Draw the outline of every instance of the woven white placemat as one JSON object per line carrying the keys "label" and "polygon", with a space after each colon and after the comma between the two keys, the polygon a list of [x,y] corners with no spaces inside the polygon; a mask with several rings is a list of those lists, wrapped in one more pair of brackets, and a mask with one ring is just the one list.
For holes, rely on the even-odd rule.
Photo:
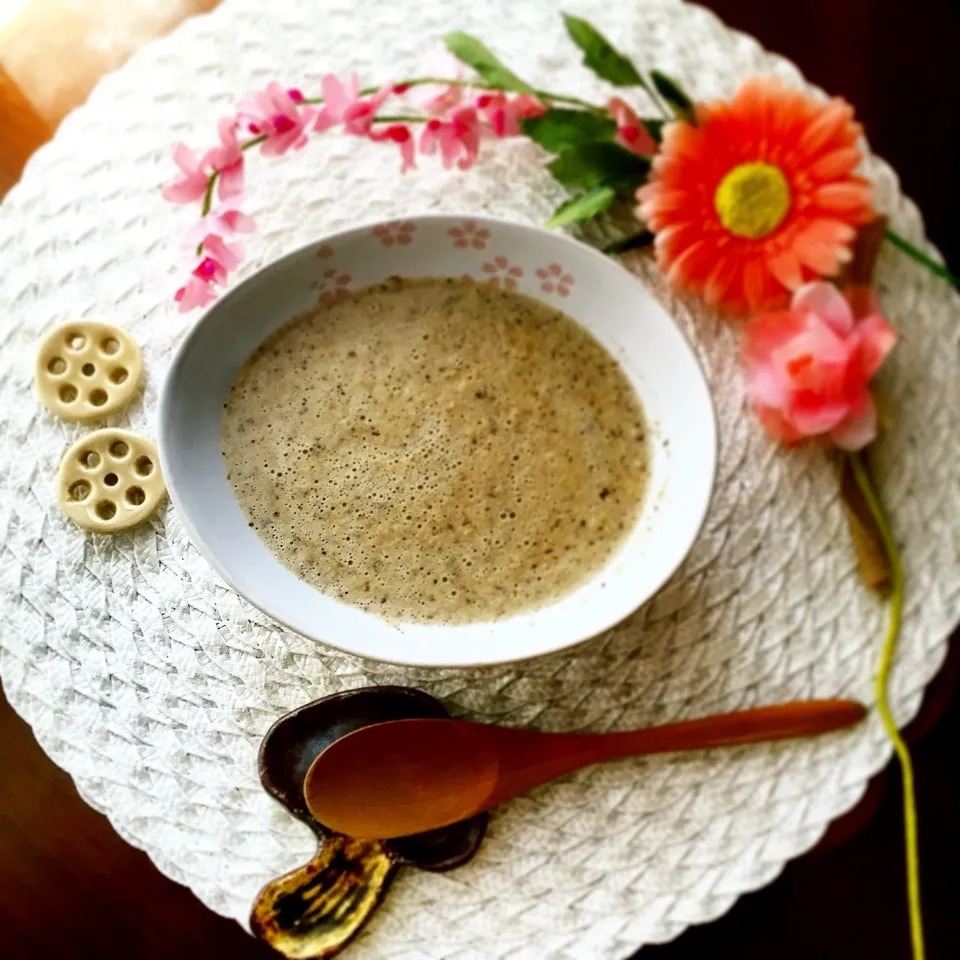
{"label": "woven white placemat", "polygon": [[[733,330],[648,278],[697,345],[719,406],[721,453],[717,492],[705,529],[682,571],[654,601],[611,633],[561,657],[479,672],[407,670],[357,661],[324,649],[270,622],[220,582],[190,543],[169,507],[138,531],[111,539],[83,535],[58,511],[52,482],[61,451],[84,430],[57,422],[36,403],[30,384],[32,349],[41,333],[70,316],[86,315],[124,326],[143,343],[149,378],[142,399],[114,423],[151,433],[158,386],[172,348],[187,325],[151,277],[172,259],[191,214],[163,203],[158,190],[172,175],[167,146],[176,138],[203,147],[232,103],[275,78],[312,92],[325,72],[358,70],[366,84],[408,76],[431,41],[452,28],[480,35],[525,77],[541,86],[601,99],[605,94],[564,36],[556,4],[507,0],[283,0],[229,0],[141,52],[101,86],[34,158],[0,210],[0,490],[0,670],[7,695],[48,752],[123,835],[215,910],[244,922],[260,884],[310,857],[314,841],[259,786],[254,762],[260,736],[279,715],[322,694],[372,683],[407,683],[437,694],[454,712],[507,723],[601,731],[800,697],[850,695],[868,700],[886,612],[857,582],[831,466],[819,450],[779,451],[744,412]],[[498,811],[476,861],[446,876],[405,870],[353,951],[371,958],[618,957],[718,916],[816,842],[830,820],[851,807],[890,753],[875,717],[857,733],[804,743],[622,763],[580,772]],[[879,286],[887,314],[904,333],[884,378],[897,424],[882,446],[882,485],[905,555],[910,597],[892,694],[899,722],[913,715],[960,612],[960,381],[955,374],[960,300],[942,283],[888,248],[879,263]],[[469,173],[446,174],[431,163],[401,179],[395,152],[328,134],[294,157],[250,160],[250,209],[261,226],[245,271],[351,221],[434,210],[478,212],[541,223],[561,198],[528,143],[499,144]],[[573,0],[567,5],[596,24],[641,64],[661,66],[699,98],[730,93],[743,76],[764,69],[802,84],[798,71],[700,9],[672,0]],[[885,163],[873,160],[878,205],[907,237],[924,244],[922,220]]]}

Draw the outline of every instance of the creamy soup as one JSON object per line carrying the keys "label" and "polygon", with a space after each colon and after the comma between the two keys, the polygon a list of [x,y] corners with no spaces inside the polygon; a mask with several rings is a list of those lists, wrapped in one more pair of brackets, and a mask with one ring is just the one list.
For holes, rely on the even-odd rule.
{"label": "creamy soup", "polygon": [[645,420],[636,392],[614,358],[592,335],[565,314],[527,296],[468,279],[393,279],[298,315],[261,346],[238,373],[223,413],[223,450],[228,478],[251,527],[286,567],[323,592],[390,620],[457,623],[499,618],[545,605],[576,588],[607,562],[638,517],[647,484],[650,454]]}

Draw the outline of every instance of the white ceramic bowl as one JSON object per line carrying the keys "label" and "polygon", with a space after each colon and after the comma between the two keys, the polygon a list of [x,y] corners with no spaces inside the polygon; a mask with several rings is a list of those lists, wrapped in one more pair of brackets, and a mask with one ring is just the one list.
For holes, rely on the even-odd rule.
{"label": "white ceramic bowl", "polygon": [[[716,426],[712,402],[702,372],[685,338],[644,286],[615,261],[561,235],[535,228],[479,217],[431,216],[361,227],[331,236],[281,258],[242,283],[211,308],[185,338],[167,374],[159,407],[160,458],[171,499],[194,543],[226,581],[267,614],[306,636],[357,655],[415,666],[462,666],[500,663],[547,654],[595,636],[630,614],[664,584],[689,551],[705,516],[715,476]],[[512,286],[566,312],[589,330],[617,357],[641,398],[653,435],[652,475],[647,498],[635,527],[607,565],[578,589],[547,606],[502,620],[453,626],[387,622],[317,591],[282,566],[249,528],[225,478],[219,429],[223,405],[236,373],[256,347],[283,323],[339,290],[364,286],[391,276],[464,276]]]}

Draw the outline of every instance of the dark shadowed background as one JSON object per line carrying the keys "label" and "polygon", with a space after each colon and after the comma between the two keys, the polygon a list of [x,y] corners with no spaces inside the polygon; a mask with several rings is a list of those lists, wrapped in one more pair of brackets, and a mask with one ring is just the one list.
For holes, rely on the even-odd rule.
{"label": "dark shadowed background", "polygon": [[[163,877],[143,854],[120,840],[104,818],[80,801],[69,778],[48,760],[0,693],[0,955],[9,960],[34,960],[83,958],[165,960],[170,957],[249,959],[276,956],[232,923],[209,912],[186,889]],[[905,190],[924,210],[929,234],[956,271],[960,263],[960,190],[960,0],[791,0],[711,0],[706,4],[731,25],[757,36],[764,45],[793,59],[811,81],[852,101],[866,127],[873,147],[898,169]],[[818,849],[790,865],[774,884],[741,900],[728,915],[713,924],[690,930],[673,943],[643,951],[644,960],[688,960],[717,957],[745,960],[849,960],[853,958],[908,958],[898,774],[892,769],[874,780],[860,808],[834,826]],[[949,662],[928,693],[921,716],[910,728],[917,767],[925,912],[930,960],[960,958],[960,707],[954,696],[960,645],[955,637]],[[0,138],[11,119],[1,116]],[[29,127],[43,137],[43,123]]]}

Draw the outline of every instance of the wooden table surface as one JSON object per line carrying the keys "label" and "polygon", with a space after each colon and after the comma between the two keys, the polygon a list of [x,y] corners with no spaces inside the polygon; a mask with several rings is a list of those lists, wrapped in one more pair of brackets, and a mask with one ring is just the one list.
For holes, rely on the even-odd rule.
{"label": "wooden table surface", "polygon": [[[247,960],[276,956],[232,923],[206,910],[188,890],[161,876],[144,854],[124,843],[102,817],[80,801],[69,778],[42,753],[28,729],[0,695],[0,956],[12,960],[202,957]],[[959,0],[795,0],[790,4],[756,0],[706,0],[722,18],[794,60],[812,81],[853,101],[875,147],[899,170],[905,190],[924,210],[930,235],[956,270],[960,262],[960,190],[960,72],[956,68],[960,19]],[[692,929],[671,944],[643,951],[652,960],[716,957],[839,960],[908,958],[898,774],[893,770],[875,779],[861,807],[835,825],[817,850],[789,865],[774,885],[742,899],[727,916],[710,925]],[[209,8],[216,0],[86,0],[32,0],[25,14],[0,36],[0,189],[14,179],[24,159],[89,87],[96,73],[119,62],[126,50],[193,9]],[[926,697],[922,714],[910,729],[917,767],[925,912],[930,960],[952,960],[960,955],[960,752],[960,698],[951,696],[956,683],[960,638],[954,638],[950,660]],[[98,22],[113,34],[112,46],[100,42]],[[65,41],[77,66],[63,70]]]}

